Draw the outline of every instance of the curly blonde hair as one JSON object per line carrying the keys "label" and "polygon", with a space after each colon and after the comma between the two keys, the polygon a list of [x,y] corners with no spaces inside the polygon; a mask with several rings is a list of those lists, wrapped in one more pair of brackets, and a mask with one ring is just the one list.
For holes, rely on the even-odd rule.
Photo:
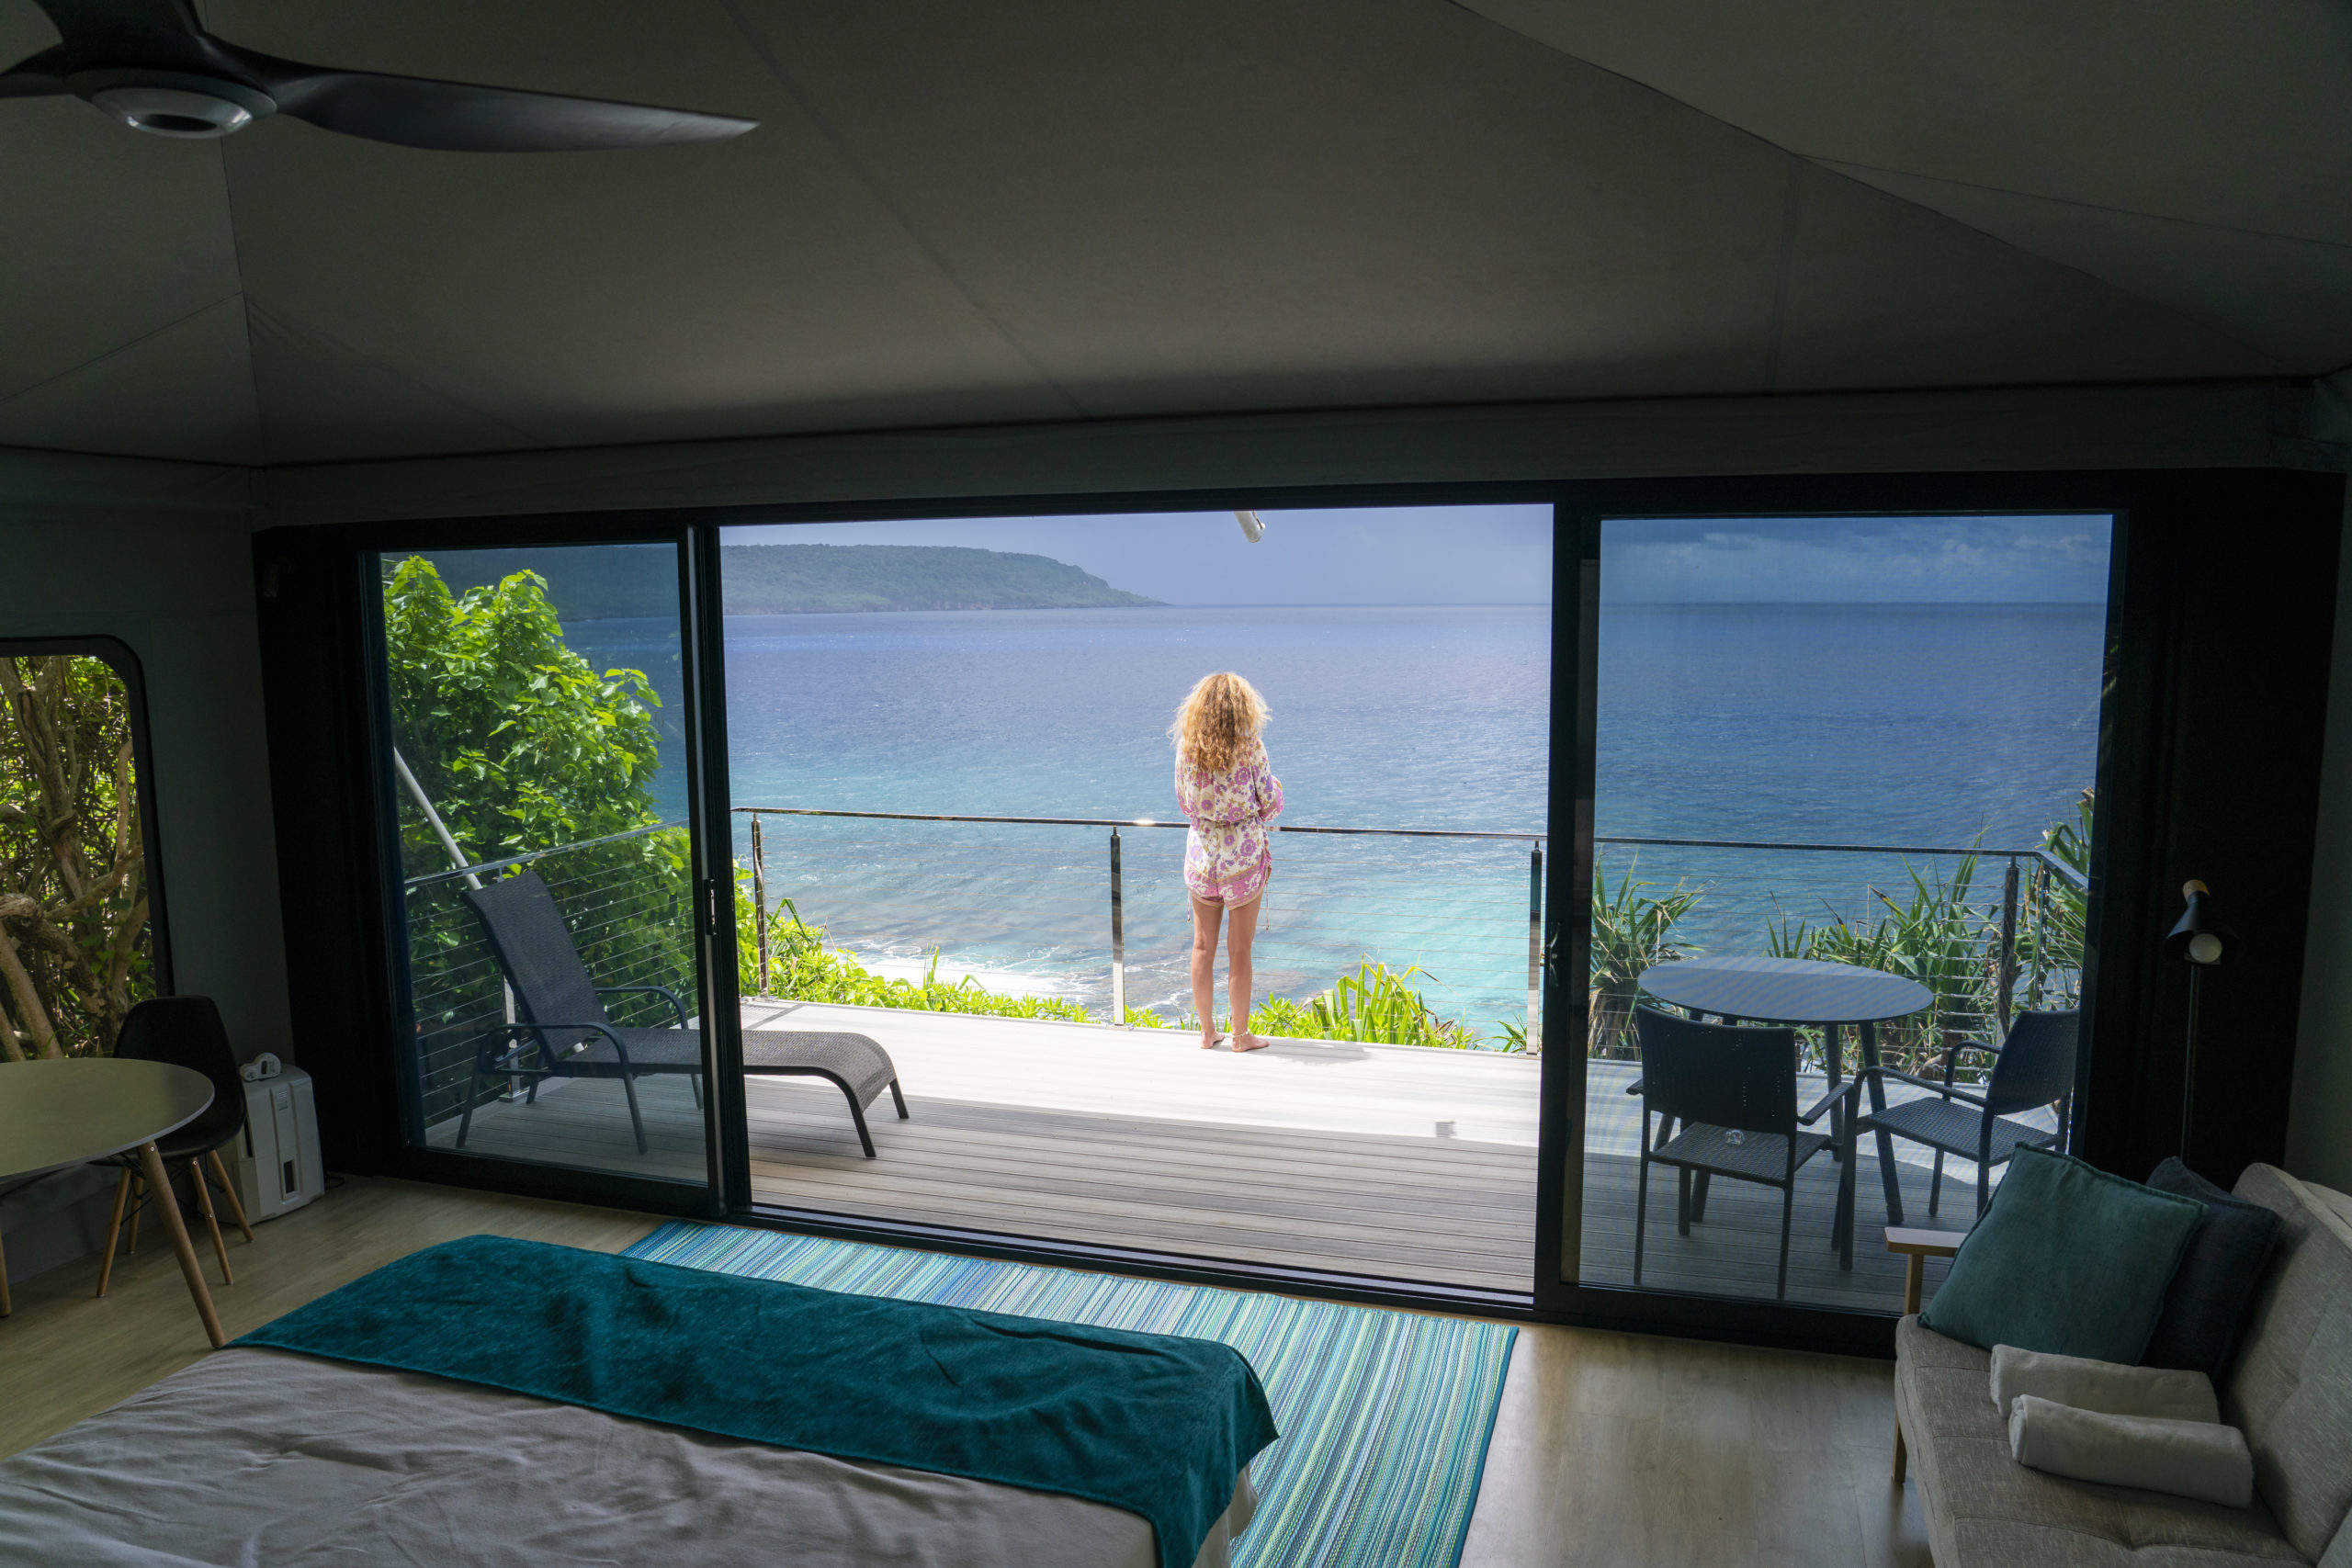
{"label": "curly blonde hair", "polygon": [[1245,760],[1271,716],[1270,709],[1250,682],[1236,673],[1222,671],[1201,678],[1181,705],[1168,734],[1181,757],[1213,773],[1227,773]]}

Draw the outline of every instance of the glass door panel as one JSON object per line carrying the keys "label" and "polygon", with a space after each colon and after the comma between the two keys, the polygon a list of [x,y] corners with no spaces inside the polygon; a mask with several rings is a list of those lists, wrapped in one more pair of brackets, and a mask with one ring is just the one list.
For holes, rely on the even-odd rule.
{"label": "glass door panel", "polygon": [[417,1147],[700,1185],[707,1181],[700,981],[694,919],[679,547],[667,544],[389,552],[379,558],[389,724],[386,745],[401,893],[400,955],[408,1022],[401,1059],[406,1136]]}
{"label": "glass door panel", "polygon": [[[2064,1010],[2079,1003],[2084,897],[2099,729],[2110,519],[2106,516],[1611,520],[1601,525],[1594,866],[1580,1257],[1571,1260],[1579,1281],[1875,1312],[1900,1310],[1903,1269],[1880,1235],[1894,1222],[1965,1231],[1977,1211],[1973,1164],[1916,1139],[1870,1132],[1849,1147],[1842,1106],[1797,1122],[1869,1061],[1980,1093],[2010,1020],[2022,1010]],[[1880,1076],[1849,1106],[1941,1100],[1938,1091]],[[1747,1076],[1775,1053],[1794,1058],[1795,1100]],[[1783,1186],[1792,1151],[1801,1156],[1790,1195],[1783,1287]],[[2018,1118],[2054,1133],[2065,1107],[2052,1104]],[[1730,1023],[1782,1032],[1727,1038]]]}
{"label": "glass door panel", "polygon": [[[870,1158],[841,1090],[822,1079],[749,1074],[744,1087],[752,1198],[768,1207],[1333,1274],[1515,1292],[1532,1288],[1540,1032],[1527,1024],[1535,956],[1530,903],[1547,829],[1551,507],[1503,506],[1237,514],[1229,512],[729,527],[720,550],[746,1061],[808,1033],[852,1032],[877,1043],[899,1073],[910,1117],[884,1092],[864,1106]],[[1255,908],[1248,1029],[1272,1043],[1237,1055],[1229,939],[1217,946],[1204,1051],[1170,723],[1194,682],[1220,670],[1246,676],[1273,711],[1262,741],[1284,798],[1267,840],[1273,868]]]}

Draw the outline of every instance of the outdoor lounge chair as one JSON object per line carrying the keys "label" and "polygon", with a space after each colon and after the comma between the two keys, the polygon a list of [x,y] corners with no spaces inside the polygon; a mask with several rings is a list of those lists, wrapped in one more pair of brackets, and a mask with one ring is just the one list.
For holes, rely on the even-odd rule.
{"label": "outdoor lounge chair", "polygon": [[[533,1101],[540,1080],[548,1077],[617,1078],[623,1083],[639,1154],[649,1149],[633,1081],[650,1074],[687,1074],[699,1106],[704,1062],[700,1031],[690,1026],[685,1008],[674,992],[662,986],[594,987],[548,886],[528,869],[459,895],[482,924],[490,947],[514,996],[520,1021],[489,1027],[478,1049],[456,1145],[464,1146],[483,1078],[527,1077]],[[901,1121],[909,1115],[892,1060],[877,1043],[861,1033],[755,1030],[741,1035],[745,1074],[821,1077],[842,1089],[866,1157],[876,1156],[865,1113],[887,1087]],[[615,1025],[605,1013],[601,997],[629,993],[660,995],[676,1016],[674,1027],[649,1028]]]}
{"label": "outdoor lounge chair", "polygon": [[[1941,1083],[1883,1066],[1861,1068],[1861,1074],[1928,1089],[1931,1096],[1891,1104],[1864,1117],[1862,1130],[1880,1130],[1937,1150],[1929,1212],[1935,1213],[1946,1153],[1976,1163],[1977,1213],[1981,1216],[1989,1201],[1990,1169],[2009,1160],[2018,1146],[2064,1148],[2075,1077],[2078,1010],[2017,1013],[2000,1048],[1966,1041],[1947,1051]],[[1991,1077],[1980,1095],[1952,1087],[1956,1054],[1963,1049],[1995,1055]],[[2061,1107],[2057,1130],[2049,1132],[2012,1119],[2013,1113],[2054,1103]]]}
{"label": "outdoor lounge chair", "polygon": [[[1690,1021],[1645,1006],[1634,1012],[1642,1059],[1642,1132],[1635,1221],[1634,1281],[1640,1284],[1645,1252],[1648,1170],[1654,1163],[1678,1167],[1678,1231],[1687,1236],[1693,1218],[1692,1178],[1717,1175],[1778,1188],[1783,1195],[1775,1299],[1785,1300],[1796,1172],[1815,1154],[1836,1145],[1831,1135],[1804,1131],[1844,1100],[1849,1128],[1859,1077],[1846,1080],[1802,1115],[1797,1109],[1797,1032],[1792,1028],[1738,1027]],[[1854,1160],[1848,1144],[1830,1228],[1841,1269],[1851,1269]],[[1668,1129],[1679,1118],[1683,1130],[1651,1145],[1651,1117],[1655,1112]]]}

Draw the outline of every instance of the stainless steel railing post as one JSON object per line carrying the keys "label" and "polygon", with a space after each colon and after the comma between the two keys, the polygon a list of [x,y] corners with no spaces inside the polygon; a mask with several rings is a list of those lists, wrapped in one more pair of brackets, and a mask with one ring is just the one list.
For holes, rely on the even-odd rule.
{"label": "stainless steel railing post", "polygon": [[1543,919],[1543,846],[1540,840],[1530,847],[1529,956],[1526,1039],[1528,1054],[1540,1054],[1542,1047],[1541,980]]}
{"label": "stainless steel railing post", "polygon": [[2013,856],[2007,860],[2004,884],[1996,989],[1996,1005],[2000,1032],[2005,1041],[2011,1020],[2014,990],[2017,971],[2017,933],[2018,911],[2019,871],[2017,859]]}
{"label": "stainless steel railing post", "polygon": [[1109,837],[1110,904],[1112,943],[1112,1023],[1123,1026],[1125,1021],[1122,849],[1120,832],[1114,827]]}
{"label": "stainless steel railing post", "polygon": [[763,997],[770,995],[771,981],[769,928],[765,906],[763,827],[761,814],[753,812],[751,818],[752,835],[752,866],[754,887],[758,974],[757,994]]}

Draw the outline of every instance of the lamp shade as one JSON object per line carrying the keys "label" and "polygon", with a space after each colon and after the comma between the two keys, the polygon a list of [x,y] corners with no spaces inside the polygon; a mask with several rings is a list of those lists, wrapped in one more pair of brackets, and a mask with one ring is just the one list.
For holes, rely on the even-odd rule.
{"label": "lamp shade", "polygon": [[2184,913],[2165,940],[2165,952],[2188,963],[2203,965],[2217,964],[2238,942],[2237,933],[2217,914],[2210,890],[2200,880],[2190,880],[2182,886],[2187,906]]}

